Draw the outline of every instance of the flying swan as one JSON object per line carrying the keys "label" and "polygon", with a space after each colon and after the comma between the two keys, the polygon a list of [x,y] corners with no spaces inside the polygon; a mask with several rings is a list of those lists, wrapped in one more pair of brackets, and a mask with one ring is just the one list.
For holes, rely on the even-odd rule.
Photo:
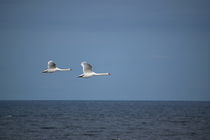
{"label": "flying swan", "polygon": [[56,67],[56,64],[51,60],[49,61],[48,62],[48,69],[45,70],[41,73],[52,73],[58,71],[68,71],[73,70],[69,68],[67,69],[63,69]]}
{"label": "flying swan", "polygon": [[77,77],[84,78],[88,78],[94,76],[107,75],[111,75],[111,73],[96,73],[92,71],[92,66],[86,62],[82,62],[81,65],[83,69],[83,74],[82,74]]}

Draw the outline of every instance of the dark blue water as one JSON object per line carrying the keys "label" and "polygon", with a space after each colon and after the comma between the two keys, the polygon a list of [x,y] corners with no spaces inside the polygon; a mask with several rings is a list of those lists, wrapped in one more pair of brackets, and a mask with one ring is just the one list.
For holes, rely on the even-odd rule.
{"label": "dark blue water", "polygon": [[140,102],[128,101],[0,101],[0,139],[3,140],[170,140],[210,140],[210,102],[146,102],[138,101]]}

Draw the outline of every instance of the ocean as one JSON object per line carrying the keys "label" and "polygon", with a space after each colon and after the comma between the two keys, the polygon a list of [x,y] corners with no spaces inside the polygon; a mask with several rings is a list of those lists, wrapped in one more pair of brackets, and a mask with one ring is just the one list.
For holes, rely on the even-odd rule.
{"label": "ocean", "polygon": [[0,140],[210,140],[210,102],[196,102],[184,101],[180,102],[174,101],[0,101]]}

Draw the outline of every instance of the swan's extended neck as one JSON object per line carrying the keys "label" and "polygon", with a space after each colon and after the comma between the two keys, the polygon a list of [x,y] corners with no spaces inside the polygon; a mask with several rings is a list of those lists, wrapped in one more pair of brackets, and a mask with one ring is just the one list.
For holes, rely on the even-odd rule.
{"label": "swan's extended neck", "polygon": [[111,73],[95,73],[96,76],[100,76],[107,75],[111,75]]}
{"label": "swan's extended neck", "polygon": [[71,71],[73,69],[67,68],[69,69],[65,69],[57,68],[58,71]]}

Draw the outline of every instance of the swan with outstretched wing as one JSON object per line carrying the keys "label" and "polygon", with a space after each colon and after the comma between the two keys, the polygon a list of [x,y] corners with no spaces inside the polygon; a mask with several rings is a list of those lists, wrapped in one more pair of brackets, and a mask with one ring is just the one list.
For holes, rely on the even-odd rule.
{"label": "swan with outstretched wing", "polygon": [[45,70],[41,73],[52,73],[58,71],[68,71],[73,70],[69,68],[67,69],[58,68],[56,65],[56,63],[55,63],[51,60],[49,61],[48,62],[48,69]]}
{"label": "swan with outstretched wing", "polygon": [[92,71],[92,65],[84,61],[84,62],[81,63],[81,65],[83,69],[83,74],[82,74],[77,77],[84,78],[88,78],[94,76],[110,75],[112,74],[110,73],[96,73]]}

